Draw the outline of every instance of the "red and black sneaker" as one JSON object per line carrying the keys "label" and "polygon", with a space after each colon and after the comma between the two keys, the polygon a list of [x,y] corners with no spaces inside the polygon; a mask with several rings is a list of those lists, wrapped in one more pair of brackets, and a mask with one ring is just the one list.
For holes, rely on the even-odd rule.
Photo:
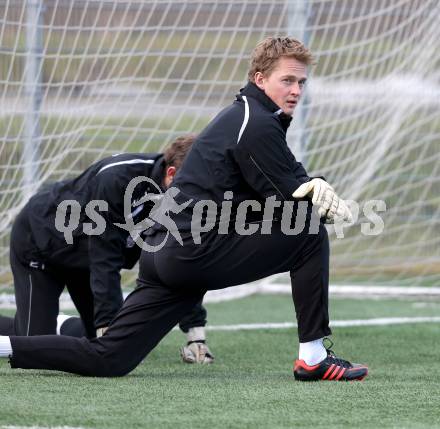
{"label": "red and black sneaker", "polygon": [[324,360],[317,364],[312,366],[307,365],[303,360],[296,360],[294,367],[294,376],[296,380],[303,381],[332,380],[337,381],[343,381],[362,380],[368,375],[368,367],[364,365],[356,364],[350,362],[336,357],[333,351],[327,348],[327,356]]}

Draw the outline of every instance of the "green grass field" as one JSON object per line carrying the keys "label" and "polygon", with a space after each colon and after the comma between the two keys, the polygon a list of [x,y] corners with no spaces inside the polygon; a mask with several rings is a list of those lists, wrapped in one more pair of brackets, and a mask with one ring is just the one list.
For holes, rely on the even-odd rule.
{"label": "green grass field", "polygon": [[[440,428],[440,349],[438,345],[439,323],[425,323],[390,326],[335,328],[333,337],[335,351],[340,355],[369,365],[370,373],[364,382],[344,383],[299,383],[294,380],[291,371],[297,348],[296,329],[267,329],[231,332],[209,331],[209,342],[217,360],[212,366],[193,366],[180,363],[177,352],[184,339],[180,331],[169,334],[138,368],[126,377],[115,379],[86,378],[57,372],[10,370],[6,360],[0,362],[0,427],[14,426],[18,427],[149,428],[322,428]],[[254,296],[240,300],[208,305],[209,325],[294,321],[290,296]],[[439,316],[440,300],[361,300],[333,299],[331,303],[332,320],[344,320],[404,316]]]}

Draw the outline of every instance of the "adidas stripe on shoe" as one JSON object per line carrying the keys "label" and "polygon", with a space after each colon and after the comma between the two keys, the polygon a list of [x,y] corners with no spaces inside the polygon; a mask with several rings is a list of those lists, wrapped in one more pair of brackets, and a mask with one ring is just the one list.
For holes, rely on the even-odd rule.
{"label": "adidas stripe on shoe", "polygon": [[307,365],[303,360],[296,360],[294,367],[294,376],[296,380],[303,381],[311,381],[326,380],[343,381],[362,380],[368,375],[368,369],[365,365],[355,364],[337,357],[332,350],[327,349],[327,357],[321,362],[312,366]]}

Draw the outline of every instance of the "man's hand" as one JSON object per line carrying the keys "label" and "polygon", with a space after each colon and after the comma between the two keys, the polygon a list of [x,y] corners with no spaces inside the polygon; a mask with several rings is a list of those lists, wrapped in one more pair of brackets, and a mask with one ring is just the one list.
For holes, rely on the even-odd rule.
{"label": "man's hand", "polygon": [[318,207],[318,213],[320,217],[325,217],[328,223],[332,223],[336,220],[342,220],[346,222],[352,222],[352,215],[348,207],[344,201],[338,197],[333,188],[324,179],[316,178],[299,186],[292,195],[295,198],[302,198],[308,196],[312,196],[312,204]]}
{"label": "man's hand", "polygon": [[106,327],[101,327],[96,329],[96,337],[98,338],[103,336],[104,334],[108,329],[107,325]]}
{"label": "man's hand", "polygon": [[194,341],[189,343],[185,346],[181,348],[180,353],[183,361],[187,363],[192,363],[209,364],[214,361],[214,357],[207,345],[203,342],[198,342]]}

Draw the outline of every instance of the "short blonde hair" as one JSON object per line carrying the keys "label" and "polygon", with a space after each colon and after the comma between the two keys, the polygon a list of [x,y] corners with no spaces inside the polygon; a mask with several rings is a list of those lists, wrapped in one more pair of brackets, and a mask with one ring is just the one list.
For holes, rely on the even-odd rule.
{"label": "short blonde hair", "polygon": [[251,55],[250,66],[248,77],[249,81],[255,83],[255,73],[260,72],[266,76],[270,75],[276,66],[278,61],[282,57],[288,57],[293,58],[306,65],[311,65],[314,61],[311,51],[306,48],[301,42],[296,39],[287,37],[280,38],[268,37],[257,44]]}

